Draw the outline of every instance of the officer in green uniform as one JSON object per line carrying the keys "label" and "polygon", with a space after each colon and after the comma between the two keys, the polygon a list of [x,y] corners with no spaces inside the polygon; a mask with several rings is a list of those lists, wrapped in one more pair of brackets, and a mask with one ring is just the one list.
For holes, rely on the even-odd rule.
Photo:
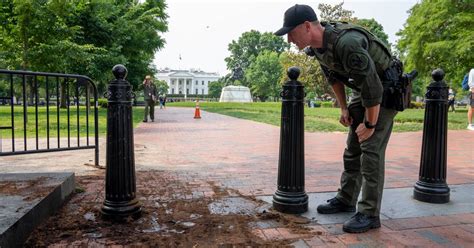
{"label": "officer in green uniform", "polygon": [[[350,127],[343,157],[344,165],[344,170],[341,177],[341,187],[335,197],[318,206],[317,211],[322,214],[345,212],[355,212],[357,207],[357,213],[342,226],[344,231],[353,233],[364,232],[370,229],[380,227],[380,211],[384,180],[385,151],[393,126],[393,119],[398,111],[380,106],[384,93],[384,71],[390,66],[391,54],[386,47],[365,29],[344,23],[319,23],[313,9],[306,5],[296,5],[285,11],[283,27],[274,34],[281,36],[287,34],[289,42],[294,43],[300,50],[304,49],[318,60],[326,77],[332,88],[341,107],[340,123],[345,126]],[[346,101],[345,86],[350,87],[353,93],[353,97],[348,107]],[[362,188],[362,197],[358,203],[358,196]]]}
{"label": "officer in green uniform", "polygon": [[149,111],[150,118],[153,123],[154,121],[154,107],[156,99],[157,94],[157,90],[155,85],[154,85],[150,76],[148,74],[143,82],[144,94],[145,107],[144,116],[143,122],[147,122],[148,112]]}

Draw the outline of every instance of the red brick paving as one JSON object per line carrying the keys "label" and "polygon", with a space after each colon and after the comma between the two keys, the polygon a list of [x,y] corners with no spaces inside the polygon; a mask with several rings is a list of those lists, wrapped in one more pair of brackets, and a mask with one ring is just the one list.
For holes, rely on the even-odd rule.
{"label": "red brick paving", "polygon": [[[169,108],[158,111],[157,121],[153,123],[143,123],[136,129],[135,136],[137,169],[163,169],[183,172],[180,179],[191,180],[202,178],[217,182],[221,185],[237,189],[243,194],[258,195],[273,194],[275,190],[278,165],[279,127],[206,112],[201,113],[203,118],[199,120],[193,119],[194,110],[190,108]],[[346,137],[345,133],[307,133],[305,135],[305,184],[307,192],[321,192],[337,190],[342,169],[342,156]],[[421,148],[422,132],[410,132],[408,133],[393,133],[386,153],[386,171],[385,188],[412,187],[418,178]],[[447,180],[448,184],[474,183],[474,131],[448,131],[448,167]]]}
{"label": "red brick paving", "polygon": [[[205,186],[207,181],[211,181],[222,186],[239,190],[241,194],[256,195],[264,195],[273,194],[276,188],[276,180],[278,164],[279,127],[205,112],[200,120],[193,119],[193,109],[183,108],[169,108],[158,112],[158,122],[142,124],[135,130],[135,144],[143,148],[136,151],[136,162],[138,170],[156,169],[174,171],[179,179],[188,181]],[[311,226],[314,237],[302,236],[284,228],[254,228],[254,234],[264,239],[271,240],[291,239],[302,240],[310,247],[345,247],[353,245],[362,245],[368,247],[402,247],[406,246],[435,247],[449,247],[453,246],[474,247],[474,213],[445,216],[437,216],[386,220],[382,220],[382,228],[362,234],[348,234],[341,231],[341,224]],[[341,156],[345,145],[346,133],[305,133],[305,183],[307,192],[316,192],[335,191],[339,185],[339,179],[342,168]],[[418,178],[422,132],[411,132],[407,133],[393,133],[386,154],[386,173],[385,188],[412,187]],[[474,131],[448,131],[448,184],[457,184],[474,183]],[[207,189],[203,189],[203,195],[213,194]]]}

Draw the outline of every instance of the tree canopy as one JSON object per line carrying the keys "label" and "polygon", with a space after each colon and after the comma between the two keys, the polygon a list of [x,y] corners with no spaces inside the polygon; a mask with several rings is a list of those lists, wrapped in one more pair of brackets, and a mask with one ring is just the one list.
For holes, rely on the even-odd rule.
{"label": "tree canopy", "polygon": [[246,81],[245,77],[243,77],[247,69],[256,59],[259,54],[265,51],[271,51],[275,52],[279,55],[285,50],[289,48],[290,46],[284,39],[269,32],[261,33],[255,30],[251,30],[242,34],[237,41],[233,40],[228,46],[228,50],[232,54],[224,60],[227,64],[227,68],[237,74],[233,79],[236,80],[240,80],[243,85],[249,86],[250,82]]}
{"label": "tree canopy", "polygon": [[252,82],[250,86],[250,89],[254,97],[258,97],[261,101],[265,101],[269,97],[277,97],[281,87],[278,83],[280,78],[282,74],[282,69],[281,65],[279,61],[279,56],[277,52],[271,51],[264,51],[258,55],[254,62],[250,65],[248,69],[245,73],[245,76],[248,82]]}
{"label": "tree canopy", "polygon": [[47,0],[6,0],[0,2],[0,21],[2,25],[0,29],[0,66],[5,68],[80,74],[87,75],[97,82],[102,90],[110,78],[110,70],[114,65],[120,63],[125,65],[129,70],[128,79],[136,89],[145,74],[152,74],[155,70],[152,64],[155,52],[162,48],[166,42],[159,34],[167,31],[167,16],[165,12],[166,5],[163,0],[148,0],[144,1],[124,0],[119,1],[109,0],[94,1],[80,0],[63,1]]}
{"label": "tree canopy", "polygon": [[474,2],[465,0],[463,1],[439,0],[423,0],[412,7],[408,18],[403,29],[397,34],[400,38],[397,46],[408,70],[417,69],[419,72],[419,78],[417,82],[419,85],[417,94],[421,94],[425,87],[431,80],[431,74],[432,70],[439,68],[443,69],[446,74],[445,79],[448,83],[452,82],[451,86],[459,91],[463,77],[474,64]]}

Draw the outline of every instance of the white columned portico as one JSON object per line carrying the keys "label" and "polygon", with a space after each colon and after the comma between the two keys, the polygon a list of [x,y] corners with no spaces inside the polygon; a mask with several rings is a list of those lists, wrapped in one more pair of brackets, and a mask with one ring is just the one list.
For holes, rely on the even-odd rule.
{"label": "white columned portico", "polygon": [[184,83],[183,81],[184,89],[184,98],[186,101],[187,97],[187,78],[185,78],[183,79]]}
{"label": "white columned portico", "polygon": [[[199,70],[175,70],[165,69],[159,71],[157,78],[161,80],[168,80],[170,89],[169,92],[177,95],[181,93],[186,99],[190,95],[195,95],[197,90],[199,95],[206,94],[208,91],[208,87],[207,83],[210,82],[216,81],[219,79],[219,75],[215,73],[210,73]],[[204,80],[207,84],[202,84]],[[184,84],[181,87],[180,83]],[[198,85],[195,85],[197,81]]]}
{"label": "white columned portico", "polygon": [[175,94],[179,94],[179,78],[177,78],[175,79],[176,85],[175,90]]}

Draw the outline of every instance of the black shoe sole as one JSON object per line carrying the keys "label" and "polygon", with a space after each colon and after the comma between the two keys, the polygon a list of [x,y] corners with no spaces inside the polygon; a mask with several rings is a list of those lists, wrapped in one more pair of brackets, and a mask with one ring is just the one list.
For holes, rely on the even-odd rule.
{"label": "black shoe sole", "polygon": [[350,208],[340,209],[331,209],[323,210],[317,209],[317,212],[320,214],[332,214],[344,212],[355,212],[356,210],[356,208],[354,207],[348,207]]}
{"label": "black shoe sole", "polygon": [[361,233],[369,231],[370,229],[374,229],[382,227],[380,221],[377,222],[372,224],[368,226],[363,228],[355,229],[348,228],[343,226],[343,231],[349,233]]}

